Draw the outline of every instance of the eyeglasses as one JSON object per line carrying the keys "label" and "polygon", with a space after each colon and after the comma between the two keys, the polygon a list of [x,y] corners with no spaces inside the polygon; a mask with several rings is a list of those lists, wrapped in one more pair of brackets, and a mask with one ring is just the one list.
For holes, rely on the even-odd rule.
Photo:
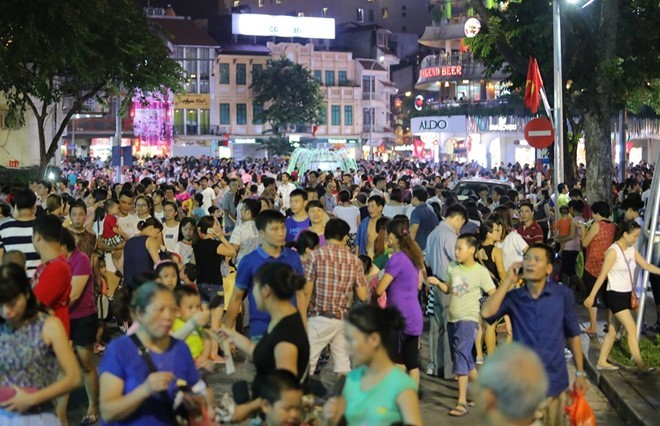
{"label": "eyeglasses", "polygon": [[147,204],[138,203],[137,205],[136,203],[136,207],[147,207]]}

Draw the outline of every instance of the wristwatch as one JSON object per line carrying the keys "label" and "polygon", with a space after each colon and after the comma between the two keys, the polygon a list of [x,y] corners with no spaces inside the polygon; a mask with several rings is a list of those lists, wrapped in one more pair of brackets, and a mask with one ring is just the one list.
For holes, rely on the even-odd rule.
{"label": "wristwatch", "polygon": [[576,377],[586,377],[587,375],[585,371],[576,371]]}

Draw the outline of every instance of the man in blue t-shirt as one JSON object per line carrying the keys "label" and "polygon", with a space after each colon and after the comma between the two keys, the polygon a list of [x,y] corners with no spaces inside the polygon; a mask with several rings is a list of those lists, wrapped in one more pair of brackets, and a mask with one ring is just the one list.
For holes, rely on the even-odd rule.
{"label": "man in blue t-shirt", "polygon": [[410,221],[410,235],[423,251],[425,249],[428,236],[438,225],[439,221],[431,206],[427,205],[428,191],[423,187],[414,187],[412,194],[412,204],[414,208],[411,214]]}
{"label": "man in blue t-shirt", "polygon": [[292,216],[287,217],[285,222],[286,232],[286,241],[287,243],[295,241],[299,233],[310,228],[311,224],[310,220],[305,207],[308,199],[308,195],[306,191],[302,189],[296,189],[289,195],[290,203],[290,208],[293,214]]}
{"label": "man in blue t-shirt", "polygon": [[[233,329],[242,303],[243,297],[247,292],[249,303],[249,333],[251,338],[256,340],[265,334],[270,320],[270,315],[257,309],[252,290],[254,283],[253,279],[258,269],[264,264],[270,262],[279,262],[289,265],[297,274],[304,275],[302,264],[299,255],[294,251],[284,247],[286,234],[285,217],[279,212],[272,210],[267,210],[258,214],[255,219],[255,224],[262,242],[259,248],[244,256],[238,266],[235,285],[227,310],[226,326]],[[296,297],[294,296],[291,301],[296,305]]]}

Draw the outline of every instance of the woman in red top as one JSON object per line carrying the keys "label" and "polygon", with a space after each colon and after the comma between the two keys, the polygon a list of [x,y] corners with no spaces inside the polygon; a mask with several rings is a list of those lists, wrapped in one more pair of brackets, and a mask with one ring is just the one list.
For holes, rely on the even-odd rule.
{"label": "woman in red top", "polygon": [[[601,271],[606,251],[614,242],[616,230],[616,226],[608,220],[611,213],[610,205],[605,201],[594,202],[591,208],[593,212],[594,223],[587,229],[584,223],[581,224],[584,237],[581,245],[587,249],[586,254],[583,281],[588,293],[590,294]],[[595,305],[589,309],[590,327],[584,331],[588,334],[596,334],[596,321],[597,307]],[[600,298],[601,306],[604,299],[604,289],[607,287],[602,285],[601,290],[598,294]]]}
{"label": "woman in red top", "polygon": [[61,220],[56,216],[49,214],[44,214],[35,220],[33,228],[33,245],[42,262],[37,269],[32,279],[32,288],[37,299],[57,317],[61,320],[68,336],[70,336],[69,303],[72,275],[70,267],[62,253],[61,247],[62,233],[68,231],[64,229]]}

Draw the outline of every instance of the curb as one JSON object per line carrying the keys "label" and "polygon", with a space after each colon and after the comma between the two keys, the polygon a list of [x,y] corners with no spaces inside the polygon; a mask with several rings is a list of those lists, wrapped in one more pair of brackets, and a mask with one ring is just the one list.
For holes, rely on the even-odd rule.
{"label": "curb", "polygon": [[648,402],[640,392],[639,388],[634,386],[631,382],[638,378],[635,374],[624,369],[614,372],[602,373],[596,369],[597,359],[600,349],[600,344],[595,340],[585,336],[582,341],[584,352],[584,366],[589,378],[594,382],[626,423],[630,425],[640,425],[653,426],[658,425],[658,417],[660,413],[653,405]]}

